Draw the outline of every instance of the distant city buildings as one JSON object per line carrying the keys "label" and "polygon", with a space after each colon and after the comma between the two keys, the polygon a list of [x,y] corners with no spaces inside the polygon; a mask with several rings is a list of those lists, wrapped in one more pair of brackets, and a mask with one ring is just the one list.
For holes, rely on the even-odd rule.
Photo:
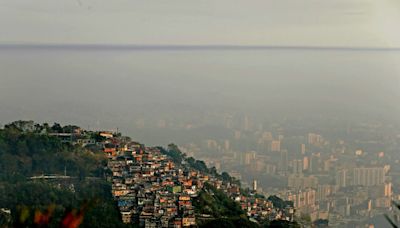
{"label": "distant city buildings", "polygon": [[[328,127],[324,125],[320,128],[318,123],[309,123],[310,128],[302,125],[292,125],[285,121],[261,123],[248,115],[236,115],[229,113],[222,116],[220,125],[226,127],[228,134],[210,137],[182,146],[187,154],[206,161],[208,166],[215,166],[218,170],[227,171],[236,177],[242,180],[243,186],[254,189],[254,180],[257,180],[257,193],[268,195],[274,194],[287,197],[289,191],[292,199],[297,199],[296,205],[309,205],[297,208],[295,213],[309,213],[313,219],[328,219],[333,226],[340,227],[348,223],[353,222],[352,218],[359,218],[363,221],[388,211],[391,207],[391,200],[400,199],[398,189],[400,185],[396,180],[400,158],[396,150],[400,145],[400,131],[396,133],[393,127],[385,132],[381,131],[382,125],[376,124],[364,123],[357,125],[345,126],[332,124]],[[308,198],[313,199],[313,190],[315,194],[315,200],[310,204],[305,201],[305,192],[310,192]]]}
{"label": "distant city buildings", "polygon": [[366,187],[379,185],[384,183],[385,179],[384,167],[358,167],[353,169],[353,185],[358,186],[366,186]]}

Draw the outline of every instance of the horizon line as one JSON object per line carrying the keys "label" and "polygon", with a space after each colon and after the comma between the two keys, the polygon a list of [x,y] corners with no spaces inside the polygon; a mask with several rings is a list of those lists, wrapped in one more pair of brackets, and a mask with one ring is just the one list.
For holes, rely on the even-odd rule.
{"label": "horizon line", "polygon": [[73,44],[69,43],[45,44],[36,43],[26,44],[11,43],[7,44],[0,44],[0,50],[23,50],[27,49],[38,50],[69,50],[80,51],[78,50],[87,51],[214,51],[240,51],[285,50],[321,51],[364,51],[387,52],[395,52],[400,51],[400,47],[383,47],[347,46],[319,46],[297,45],[224,45],[218,44],[200,45],[202,44],[186,45],[150,44]]}

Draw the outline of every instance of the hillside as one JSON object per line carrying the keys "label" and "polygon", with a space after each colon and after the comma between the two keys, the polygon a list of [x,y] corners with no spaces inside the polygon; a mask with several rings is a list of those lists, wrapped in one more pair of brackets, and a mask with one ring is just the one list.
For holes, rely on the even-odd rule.
{"label": "hillside", "polygon": [[[6,221],[1,226],[29,227],[49,224],[56,227],[63,221],[69,227],[81,223],[81,227],[124,227],[121,221],[119,213],[111,195],[111,185],[103,178],[106,159],[102,153],[95,153],[86,149],[81,146],[62,143],[60,139],[49,134],[57,132],[67,132],[78,127],[62,127],[56,123],[52,126],[35,124],[31,121],[18,121],[7,125],[0,132],[0,204],[2,208],[10,209],[13,224],[4,219],[0,219],[0,221]],[[50,179],[42,179],[30,180],[32,176],[39,176],[43,175],[58,175],[62,177],[65,173],[68,178]],[[73,218],[70,222],[66,222],[68,217]]]}
{"label": "hillside", "polygon": [[194,170],[210,176],[212,178],[207,182],[205,182],[203,187],[193,199],[193,204],[197,217],[197,225],[200,227],[301,227],[296,221],[287,221],[285,216],[292,216],[293,203],[289,201],[285,201],[276,196],[271,196],[267,198],[254,192],[247,188],[242,188],[240,181],[232,177],[227,172],[218,173],[215,167],[208,168],[203,161],[194,159],[193,157],[187,157],[175,144],[171,144],[166,148],[158,148],[164,154],[170,157],[178,166],[184,170]]}
{"label": "hillside", "polygon": [[17,121],[0,128],[0,227],[136,227],[150,224],[155,225],[165,224],[172,226],[188,224],[200,227],[278,227],[286,223],[278,216],[287,214],[292,206],[276,197],[267,199],[247,189],[242,189],[239,181],[224,172],[220,174],[214,167],[210,168],[202,161],[187,156],[173,143],[166,148],[160,147],[146,147],[118,133],[86,131],[77,126],[62,126],[56,123],[51,126],[47,124],[36,124],[31,121]]}

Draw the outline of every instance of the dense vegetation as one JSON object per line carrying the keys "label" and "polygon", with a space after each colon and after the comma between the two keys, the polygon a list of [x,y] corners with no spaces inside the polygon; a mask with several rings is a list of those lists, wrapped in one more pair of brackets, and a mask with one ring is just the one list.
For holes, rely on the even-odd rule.
{"label": "dense vegetation", "polygon": [[[70,132],[78,127],[72,126],[62,126],[55,124],[51,127],[47,124],[40,125],[29,121],[19,121],[6,125],[0,132],[0,207],[11,209],[11,213],[13,226],[20,227],[32,227],[33,223],[58,227],[62,219],[71,214],[76,221],[81,220],[81,227],[123,227],[118,210],[111,196],[111,186],[103,177],[106,160],[102,153],[95,153],[81,147],[63,143],[56,137],[48,134],[55,132],[60,133]],[[45,174],[51,174],[64,175],[65,169],[71,178],[67,180],[30,180],[29,177]],[[0,219],[4,223],[8,222],[4,219]],[[7,224],[0,224],[1,227]]]}
{"label": "dense vegetation", "polygon": [[[217,189],[213,186],[207,183],[206,183],[203,189],[199,195],[193,203],[196,209],[196,213],[200,214],[204,214],[211,215],[213,219],[208,218],[198,220],[200,227],[218,227],[235,228],[250,227],[287,228],[296,228],[301,227],[297,222],[293,222],[282,220],[264,221],[260,224],[254,223],[247,219],[247,217],[241,209],[238,204],[229,198],[221,191]],[[272,197],[273,203],[283,203],[280,205],[286,206],[291,203],[274,196]]]}
{"label": "dense vegetation", "polygon": [[203,188],[196,199],[193,203],[195,207],[198,214],[207,214],[211,215],[216,218],[223,217],[239,217],[244,213],[236,202],[229,198],[227,196],[225,193],[217,189],[213,186],[206,182]]}
{"label": "dense vegetation", "polygon": [[273,204],[275,208],[283,209],[287,207],[293,207],[293,202],[291,201],[285,201],[278,197],[274,195],[268,197],[268,201],[271,201]]}
{"label": "dense vegetation", "polygon": [[215,167],[209,168],[207,166],[204,161],[194,159],[193,157],[187,157],[186,154],[181,152],[177,145],[173,144],[169,144],[167,150],[162,147],[158,147],[162,153],[168,156],[177,164],[184,164],[191,168],[192,169],[194,169],[203,173],[212,175],[225,181],[237,184],[240,186],[240,181],[235,179],[235,178],[230,176],[227,172],[218,173]]}
{"label": "dense vegetation", "polygon": [[[82,178],[86,176],[101,176],[103,171],[102,167],[107,163],[102,153],[96,154],[77,146],[73,146],[69,144],[63,144],[57,137],[51,136],[47,133],[51,133],[58,129],[59,124],[54,124],[52,127],[45,130],[47,125],[33,125],[33,128],[27,127],[32,125],[30,121],[25,124],[20,123],[26,121],[19,121],[5,126],[0,132],[0,170],[3,170],[0,174],[0,180],[14,182],[18,180],[23,180],[30,176],[45,174],[63,174],[65,170],[72,176],[78,176]],[[68,130],[69,126],[66,126],[64,130]],[[61,127],[59,131],[63,131]]]}
{"label": "dense vegetation", "polygon": [[249,221],[243,211],[238,204],[231,199],[223,192],[217,189],[209,183],[205,183],[204,187],[201,191],[198,196],[193,202],[194,207],[197,214],[201,214],[210,215],[215,219],[211,220],[207,219],[202,223],[200,218],[199,222],[201,227],[258,227],[256,224]]}

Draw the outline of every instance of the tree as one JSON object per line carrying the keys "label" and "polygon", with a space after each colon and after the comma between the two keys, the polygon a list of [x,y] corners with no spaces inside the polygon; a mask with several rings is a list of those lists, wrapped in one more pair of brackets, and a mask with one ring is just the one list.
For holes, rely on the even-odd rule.
{"label": "tree", "polygon": [[80,130],[80,127],[73,125],[67,125],[62,127],[62,132],[67,133],[73,133]]}
{"label": "tree", "polygon": [[51,126],[51,131],[55,133],[63,133],[63,129],[59,123],[54,123],[52,127]]}
{"label": "tree", "polygon": [[238,217],[244,214],[244,212],[236,202],[231,199],[223,192],[217,189],[213,186],[207,182],[206,182],[203,188],[198,197],[194,200],[193,204],[198,213],[203,214],[210,214],[216,218],[223,217]]}
{"label": "tree", "polygon": [[223,172],[222,171],[221,176],[223,180],[228,182],[231,181],[231,177],[227,172]]}
{"label": "tree", "polygon": [[15,121],[9,124],[5,125],[6,130],[7,129],[11,129],[12,128],[17,130],[21,132],[32,132],[34,129],[34,122],[32,120],[28,121],[18,120],[20,121]]}
{"label": "tree", "polygon": [[267,197],[267,199],[268,201],[272,202],[273,206],[280,209],[283,209],[287,207],[293,207],[293,202],[289,201],[285,201],[278,197],[274,195]]}

